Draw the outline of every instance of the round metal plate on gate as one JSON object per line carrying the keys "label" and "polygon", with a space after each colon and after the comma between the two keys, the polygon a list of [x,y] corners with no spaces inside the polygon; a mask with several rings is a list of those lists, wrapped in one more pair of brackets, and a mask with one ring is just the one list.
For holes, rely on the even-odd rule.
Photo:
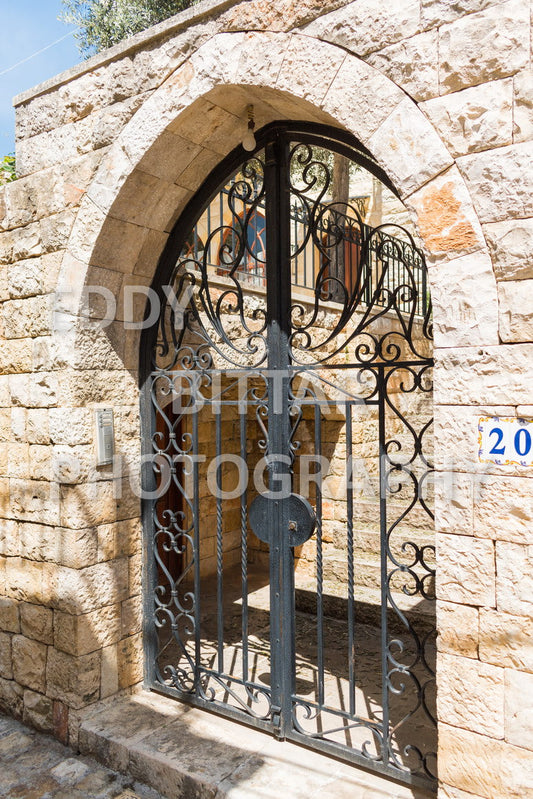
{"label": "round metal plate on gate", "polygon": [[283,502],[288,503],[288,526],[287,533],[290,546],[294,547],[302,545],[312,536],[316,525],[316,518],[314,510],[308,500],[298,494],[292,494],[287,498],[280,501],[266,495],[257,495],[249,507],[249,523],[254,534],[264,543],[271,544],[274,518],[274,503]]}

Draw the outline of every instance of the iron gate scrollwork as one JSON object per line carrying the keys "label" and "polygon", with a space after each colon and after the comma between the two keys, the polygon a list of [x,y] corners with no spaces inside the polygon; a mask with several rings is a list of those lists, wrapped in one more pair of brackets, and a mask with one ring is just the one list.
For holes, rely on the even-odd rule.
{"label": "iron gate scrollwork", "polygon": [[424,257],[407,227],[394,189],[371,155],[349,135],[320,126],[278,123],[259,132],[257,152],[246,156],[240,147],[217,168],[174,228],[154,282],[162,307],[158,323],[143,333],[144,521],[147,552],[145,626],[147,683],[154,689],[415,784],[433,784],[436,777],[434,559],[432,499],[431,310]]}

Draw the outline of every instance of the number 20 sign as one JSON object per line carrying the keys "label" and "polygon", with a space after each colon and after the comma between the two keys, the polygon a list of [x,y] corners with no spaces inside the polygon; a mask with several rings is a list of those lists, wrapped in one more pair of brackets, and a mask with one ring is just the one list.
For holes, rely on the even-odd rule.
{"label": "number 20 sign", "polygon": [[479,461],[496,463],[501,465],[514,464],[525,466],[533,465],[533,420],[515,418],[481,417],[479,421]]}

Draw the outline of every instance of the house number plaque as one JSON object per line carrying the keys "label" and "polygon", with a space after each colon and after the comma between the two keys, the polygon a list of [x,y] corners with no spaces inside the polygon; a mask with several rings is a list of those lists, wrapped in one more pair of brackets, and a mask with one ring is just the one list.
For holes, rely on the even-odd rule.
{"label": "house number plaque", "polygon": [[533,466],[533,419],[527,419],[512,417],[503,418],[495,417],[480,417],[479,422],[479,462],[492,463],[502,465],[515,464],[523,466]]}

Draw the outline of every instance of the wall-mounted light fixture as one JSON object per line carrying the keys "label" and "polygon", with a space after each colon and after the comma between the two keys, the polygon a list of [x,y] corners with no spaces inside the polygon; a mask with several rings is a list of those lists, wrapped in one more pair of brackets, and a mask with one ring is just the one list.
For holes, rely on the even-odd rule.
{"label": "wall-mounted light fixture", "polygon": [[254,105],[248,105],[246,109],[248,120],[247,128],[242,141],[242,145],[245,151],[251,152],[256,149],[257,144],[254,133],[255,124],[254,113]]}

